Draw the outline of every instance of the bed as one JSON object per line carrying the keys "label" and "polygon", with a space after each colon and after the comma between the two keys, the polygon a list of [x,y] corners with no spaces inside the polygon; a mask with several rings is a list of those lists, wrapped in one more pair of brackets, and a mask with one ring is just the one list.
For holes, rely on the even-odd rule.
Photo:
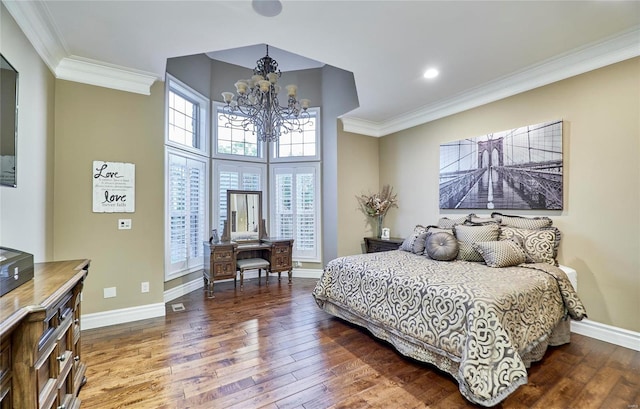
{"label": "bed", "polygon": [[527,383],[527,366],[542,358],[547,347],[569,343],[569,318],[579,320],[586,317],[586,312],[566,274],[562,269],[549,263],[521,263],[516,266],[495,268],[479,262],[462,260],[440,261],[431,259],[420,252],[395,250],[386,252],[340,257],[328,263],[313,292],[317,305],[330,314],[366,328],[375,336],[392,344],[400,353],[423,362],[429,363],[450,374],[458,381],[460,392],[471,402],[485,406],[495,406],[521,385]]}

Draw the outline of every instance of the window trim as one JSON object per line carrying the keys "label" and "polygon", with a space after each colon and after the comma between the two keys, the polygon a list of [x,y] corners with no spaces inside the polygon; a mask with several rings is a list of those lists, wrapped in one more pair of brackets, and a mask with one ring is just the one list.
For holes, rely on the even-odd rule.
{"label": "window trim", "polygon": [[211,121],[213,130],[212,135],[212,157],[216,159],[220,159],[232,161],[254,162],[261,163],[267,163],[266,146],[267,144],[258,139],[258,156],[256,157],[223,153],[219,153],[217,149],[218,147],[218,110],[225,106],[225,104],[216,101],[212,101],[211,116]]}
{"label": "window trim", "polygon": [[[165,119],[164,123],[165,137],[165,146],[168,146],[191,152],[195,154],[202,155],[209,157],[210,149],[210,103],[208,98],[202,94],[196,91],[178,79],[166,72],[165,101]],[[169,103],[169,94],[171,89],[198,104],[199,108],[199,133],[198,135],[201,148],[195,148],[169,140],[169,114],[170,110]]]}
{"label": "window trim", "polygon": [[313,107],[308,109],[316,119],[316,130],[315,134],[316,154],[313,156],[303,156],[281,157],[277,156],[279,148],[279,141],[270,144],[270,163],[281,163],[304,162],[309,162],[320,161],[322,156],[321,133],[321,113],[319,107]]}
{"label": "window trim", "polygon": [[169,176],[170,166],[170,156],[173,155],[183,157],[189,160],[197,161],[204,164],[204,171],[205,179],[203,183],[204,189],[204,234],[203,241],[206,240],[207,234],[210,227],[210,212],[211,204],[210,195],[208,189],[210,182],[210,159],[199,155],[169,146],[165,146],[165,182],[164,215],[164,222],[165,226],[164,231],[164,278],[165,282],[178,278],[203,269],[204,267],[204,252],[201,260],[190,260],[188,256],[184,268],[174,268],[171,262],[171,242],[170,211],[169,207],[170,195],[169,186],[170,180]]}

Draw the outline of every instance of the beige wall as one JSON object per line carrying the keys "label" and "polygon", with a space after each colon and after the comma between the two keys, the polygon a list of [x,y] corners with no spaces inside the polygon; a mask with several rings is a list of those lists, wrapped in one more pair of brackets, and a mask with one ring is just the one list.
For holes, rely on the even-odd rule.
{"label": "beige wall", "polygon": [[[364,244],[363,237],[372,235],[376,230],[376,226],[373,222],[373,218],[366,216],[360,209],[355,197],[360,194],[367,194],[379,191],[379,139],[352,133],[343,132],[341,122],[339,125],[338,146],[338,256],[362,253]],[[390,214],[398,209],[393,209],[388,213]]]}
{"label": "beige wall", "polygon": [[[537,213],[551,216],[563,234],[559,257],[559,262],[578,270],[579,294],[586,306],[590,320],[634,331],[640,331],[640,89],[640,57],[562,81],[385,137],[380,140],[380,184],[389,183],[398,191],[400,208],[387,218],[393,230],[406,236],[415,224],[435,223],[441,215],[438,203],[439,145],[444,142],[556,119],[564,119],[564,211]],[[490,212],[475,212],[484,215]],[[464,214],[470,211],[457,211]]]}
{"label": "beige wall", "polygon": [[[54,213],[54,259],[88,258],[92,260],[90,272],[83,291],[83,314],[163,302],[164,278],[164,83],[158,82],[152,86],[150,96],[140,95],[61,80],[57,80],[55,100],[55,188],[53,205]],[[92,213],[92,164],[93,160],[134,163],[135,167],[135,213]],[[118,230],[117,222],[121,218],[131,218],[132,230]],[[103,299],[104,287],[117,287],[117,298]],[[150,292],[142,294],[139,289],[143,281],[150,281]]]}
{"label": "beige wall", "polygon": [[55,81],[53,76],[10,15],[3,4],[0,7],[0,51],[19,73],[19,104],[17,152],[17,188],[0,186],[0,246],[14,248],[32,253],[36,262],[51,260],[52,256],[53,218],[53,159],[54,115],[53,110]]}

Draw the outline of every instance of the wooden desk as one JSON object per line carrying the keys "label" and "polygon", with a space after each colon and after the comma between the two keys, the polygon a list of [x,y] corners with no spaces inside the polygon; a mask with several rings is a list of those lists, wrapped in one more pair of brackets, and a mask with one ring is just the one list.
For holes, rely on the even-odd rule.
{"label": "wooden desk", "polygon": [[34,278],[0,298],[0,408],[27,409],[60,408],[80,408],[78,393],[85,380],[86,365],[81,360],[81,334],[80,327],[81,305],[80,295],[89,266],[89,259],[57,262],[36,263],[34,267]]}
{"label": "wooden desk", "polygon": [[293,239],[266,238],[258,242],[240,244],[236,242],[204,243],[204,267],[203,276],[205,292],[209,297],[213,299],[214,282],[219,280],[236,279],[237,270],[236,263],[237,259],[262,258],[270,262],[268,274],[277,272],[280,279],[281,273],[287,270],[290,284],[292,279],[292,255]]}

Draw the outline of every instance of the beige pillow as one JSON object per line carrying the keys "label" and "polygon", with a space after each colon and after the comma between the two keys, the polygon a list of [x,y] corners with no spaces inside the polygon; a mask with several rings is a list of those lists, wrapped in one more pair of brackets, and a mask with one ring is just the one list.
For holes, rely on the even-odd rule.
{"label": "beige pillow", "polygon": [[472,244],[476,242],[497,241],[499,236],[500,230],[499,226],[495,224],[489,224],[485,225],[458,225],[454,226],[454,234],[459,243],[460,247],[457,258],[461,260],[482,262],[484,260],[482,256],[477,250],[473,248]]}
{"label": "beige pillow", "polygon": [[521,246],[512,240],[506,240],[502,241],[478,242],[472,244],[472,247],[481,254],[488,267],[504,267],[515,266],[524,263],[526,260],[525,252]]}

